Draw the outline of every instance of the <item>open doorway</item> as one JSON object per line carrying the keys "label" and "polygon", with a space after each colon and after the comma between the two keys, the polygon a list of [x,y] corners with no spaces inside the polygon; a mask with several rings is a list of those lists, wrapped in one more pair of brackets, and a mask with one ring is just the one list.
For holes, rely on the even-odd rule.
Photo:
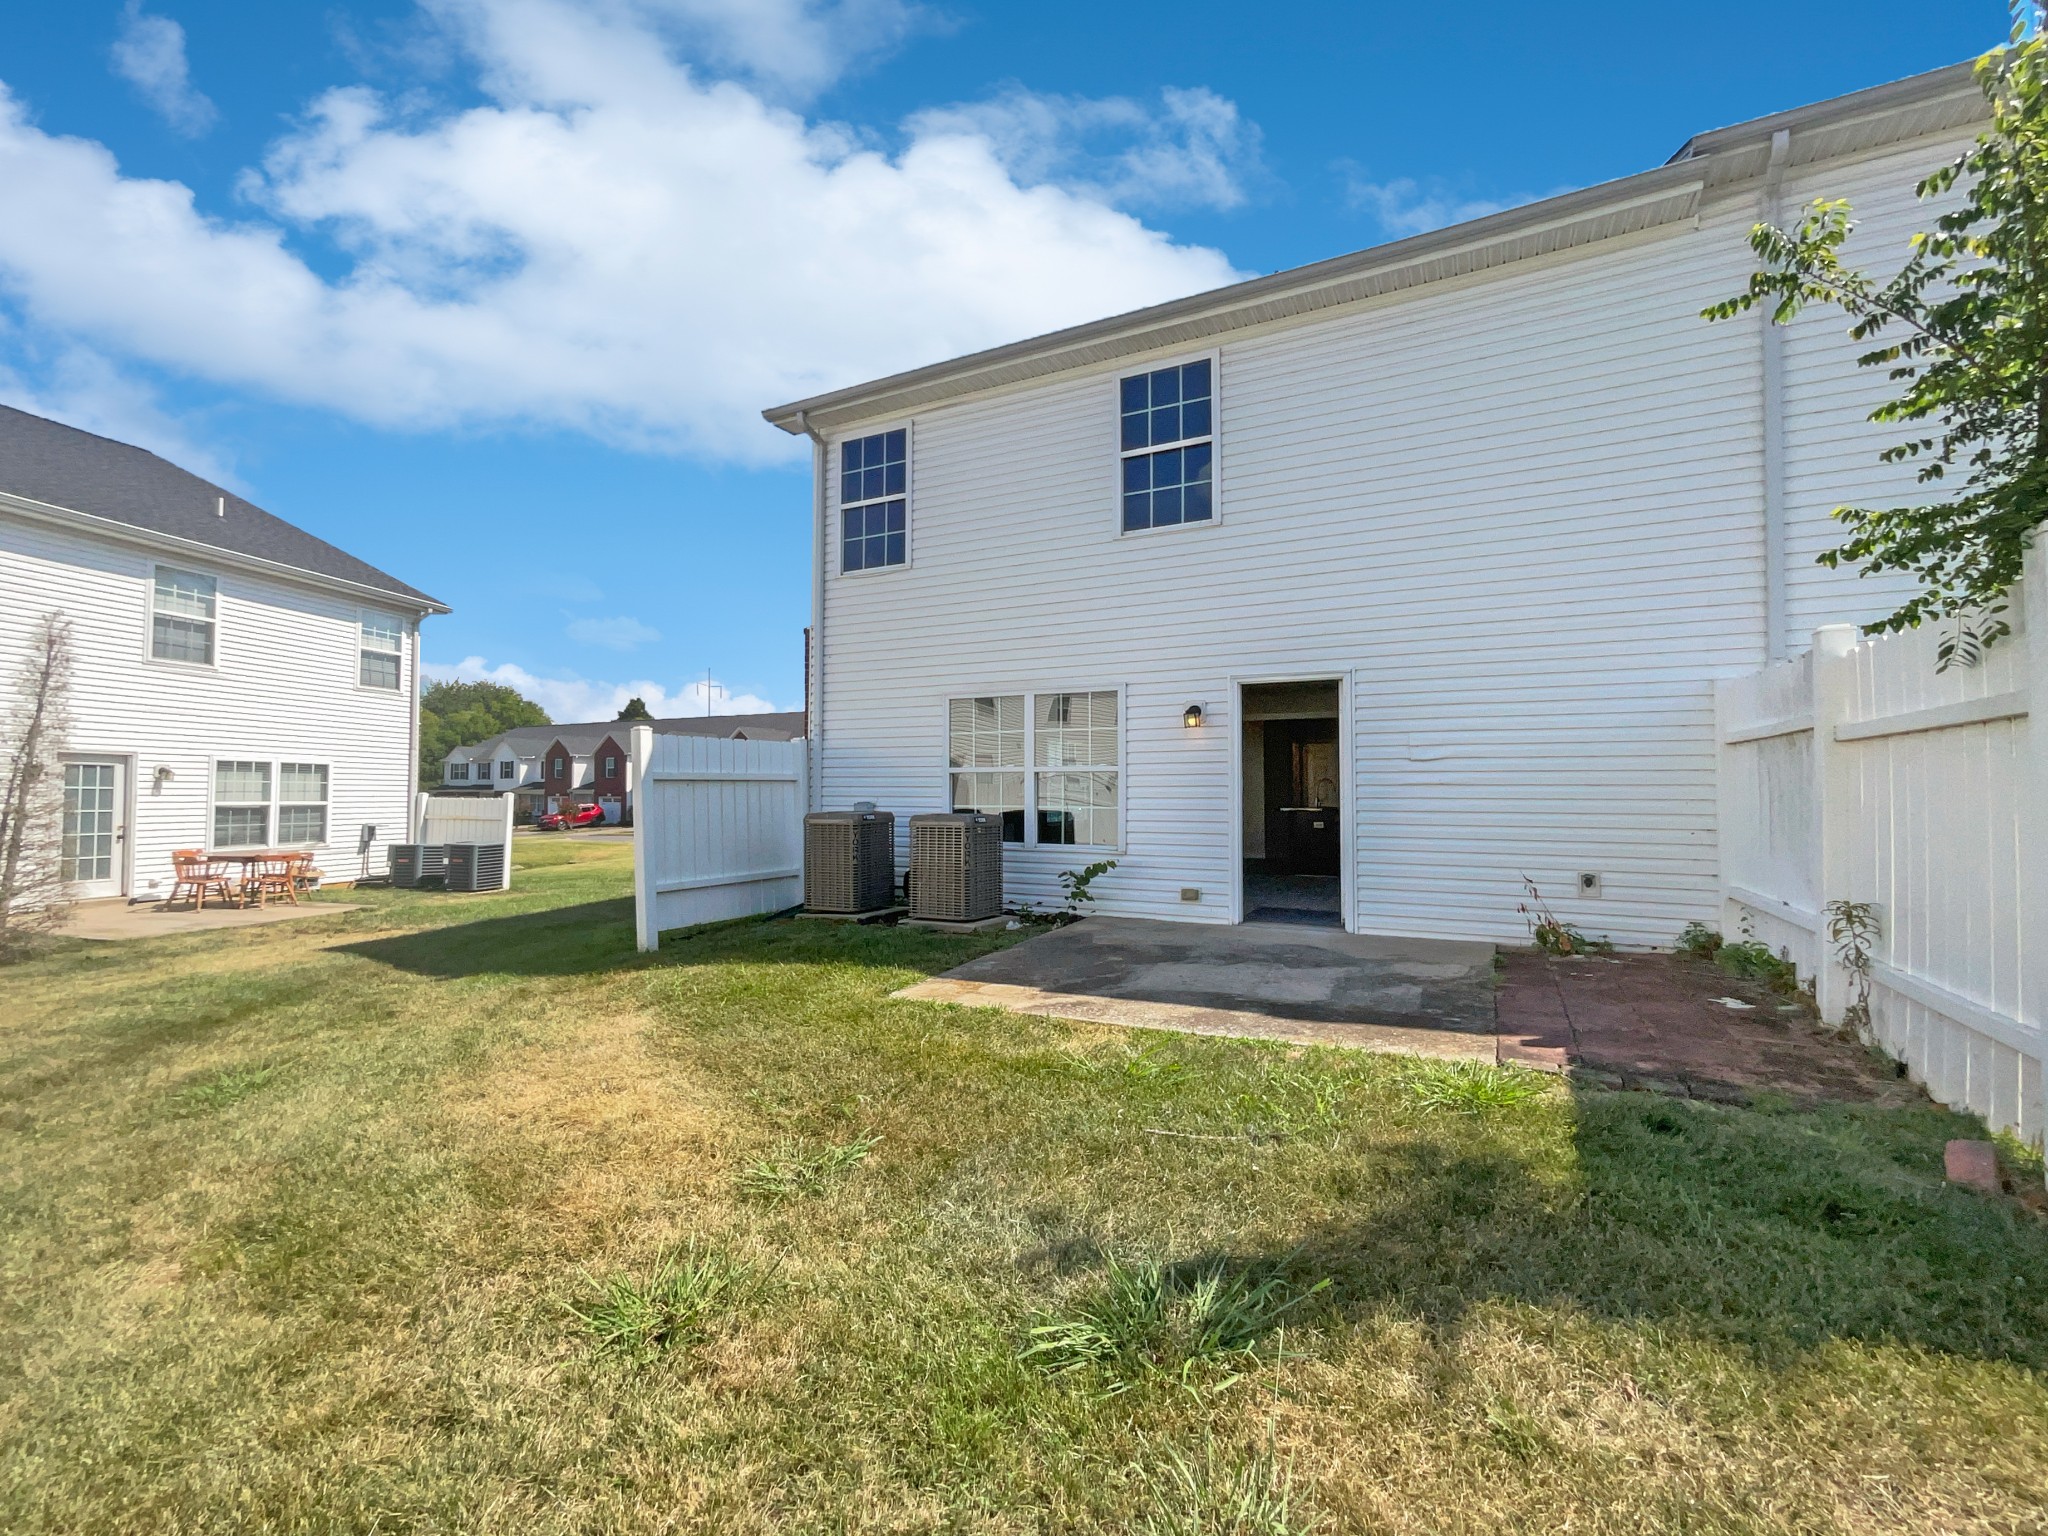
{"label": "open doorway", "polygon": [[1343,927],[1341,879],[1343,825],[1342,754],[1339,725],[1340,687],[1336,680],[1244,684],[1241,689],[1243,910],[1245,920]]}

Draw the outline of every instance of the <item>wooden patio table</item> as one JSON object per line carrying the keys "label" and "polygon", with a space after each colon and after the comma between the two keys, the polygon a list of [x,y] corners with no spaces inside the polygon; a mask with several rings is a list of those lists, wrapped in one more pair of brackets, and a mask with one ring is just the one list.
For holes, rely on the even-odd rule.
{"label": "wooden patio table", "polygon": [[256,880],[256,868],[265,861],[282,859],[294,856],[303,850],[269,849],[236,849],[221,851],[210,851],[205,855],[208,860],[222,864],[239,864],[243,868],[237,886],[241,894],[241,905],[261,908],[263,904],[261,889]]}

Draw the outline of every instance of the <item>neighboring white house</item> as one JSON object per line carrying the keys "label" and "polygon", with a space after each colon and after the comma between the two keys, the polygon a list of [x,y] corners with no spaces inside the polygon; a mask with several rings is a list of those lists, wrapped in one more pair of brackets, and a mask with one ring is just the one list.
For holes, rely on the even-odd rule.
{"label": "neighboring white house", "polygon": [[[0,688],[12,688],[30,630],[53,609],[70,618],[75,667],[64,761],[66,879],[74,896],[160,899],[170,892],[174,849],[308,848],[331,881],[385,868],[385,843],[406,840],[416,776],[418,629],[424,615],[449,611],[440,602],[147,451],[0,406]],[[358,840],[375,827],[364,858]]]}
{"label": "neighboring white house", "polygon": [[1668,945],[1687,921],[1718,919],[1714,683],[1805,647],[1816,626],[1888,613],[1902,587],[1817,567],[1838,502],[1913,494],[1875,455],[1893,436],[1864,418],[1891,388],[1825,311],[1773,332],[1755,315],[1709,326],[1699,312],[1746,282],[1751,224],[1826,197],[1851,197],[1861,226],[1848,254],[1890,267],[1929,218],[1914,184],[1965,146],[1985,111],[1965,66],[1697,136],[1657,169],[1381,247],[775,408],[769,420],[816,443],[812,804],[836,809],[865,798],[898,815],[954,807],[1003,815],[1011,897],[1057,902],[1056,873],[1113,856],[1120,866],[1094,886],[1102,912],[1231,923],[1256,910],[1374,933],[1517,939],[1525,874],[1567,920],[1625,942]]}

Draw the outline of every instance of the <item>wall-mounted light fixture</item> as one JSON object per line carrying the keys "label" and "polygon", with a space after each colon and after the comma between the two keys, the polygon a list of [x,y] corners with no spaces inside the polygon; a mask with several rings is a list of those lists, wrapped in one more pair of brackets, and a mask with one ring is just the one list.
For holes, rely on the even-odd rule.
{"label": "wall-mounted light fixture", "polygon": [[159,787],[175,778],[175,772],[167,765],[159,765],[154,770],[153,776],[154,784]]}
{"label": "wall-mounted light fixture", "polygon": [[1186,706],[1183,715],[1183,727],[1191,729],[1198,728],[1203,724],[1204,714],[1203,707],[1198,703],[1191,703]]}

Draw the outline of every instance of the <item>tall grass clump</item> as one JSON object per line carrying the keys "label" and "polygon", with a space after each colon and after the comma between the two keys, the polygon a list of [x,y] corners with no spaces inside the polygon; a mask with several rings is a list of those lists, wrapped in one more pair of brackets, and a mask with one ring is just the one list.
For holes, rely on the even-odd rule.
{"label": "tall grass clump", "polygon": [[1473,1061],[1424,1061],[1410,1070],[1403,1081],[1403,1091],[1412,1104],[1427,1112],[1446,1112],[1477,1116],[1512,1108],[1545,1095],[1552,1084],[1548,1077],[1524,1068]]}
{"label": "tall grass clump", "polygon": [[585,1276],[595,1298],[582,1304],[567,1303],[568,1311],[583,1324],[598,1354],[634,1366],[645,1365],[674,1349],[702,1343],[718,1319],[742,1308],[757,1296],[766,1278],[756,1264],[712,1251],[701,1251],[693,1244],[686,1249],[661,1254],[644,1274],[617,1272],[603,1279]]}

